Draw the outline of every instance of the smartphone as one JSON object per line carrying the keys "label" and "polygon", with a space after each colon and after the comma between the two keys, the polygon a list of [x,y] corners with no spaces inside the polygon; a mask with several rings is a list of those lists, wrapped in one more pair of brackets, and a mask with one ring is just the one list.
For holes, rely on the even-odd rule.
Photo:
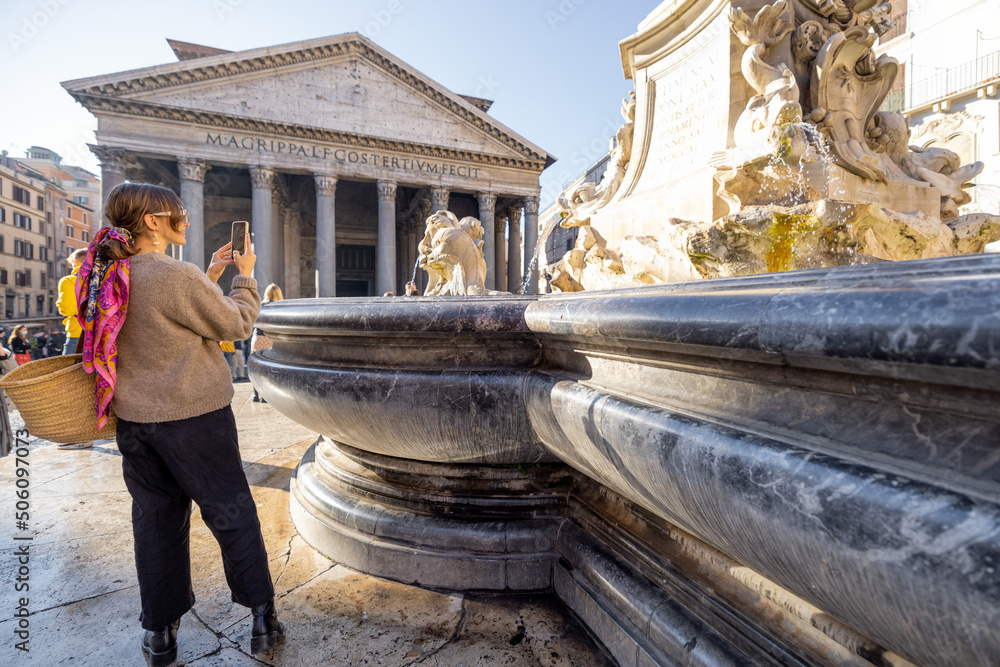
{"label": "smartphone", "polygon": [[246,250],[246,236],[249,230],[249,221],[234,221],[232,224],[232,244],[231,248],[233,253],[245,254]]}

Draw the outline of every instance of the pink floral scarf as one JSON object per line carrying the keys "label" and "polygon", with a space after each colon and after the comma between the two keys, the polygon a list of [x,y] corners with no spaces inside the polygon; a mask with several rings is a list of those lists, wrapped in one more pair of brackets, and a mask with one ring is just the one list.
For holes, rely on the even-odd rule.
{"label": "pink floral scarf", "polygon": [[127,230],[120,228],[102,228],[95,236],[78,274],[75,289],[78,308],[77,316],[83,329],[83,365],[87,373],[97,373],[95,408],[98,429],[107,425],[111,409],[110,405],[115,389],[118,354],[117,337],[125,320],[129,295],[130,259],[113,261],[99,256],[96,249],[102,240],[109,236],[128,245],[132,244],[132,236]]}

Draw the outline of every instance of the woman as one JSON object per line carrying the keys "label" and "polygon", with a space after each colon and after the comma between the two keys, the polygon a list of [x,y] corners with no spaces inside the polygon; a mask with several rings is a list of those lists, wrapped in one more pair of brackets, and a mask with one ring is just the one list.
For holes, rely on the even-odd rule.
{"label": "woman", "polygon": [[27,338],[27,327],[24,325],[17,325],[14,329],[8,341],[11,350],[14,354],[15,359],[20,366],[31,361],[30,352],[30,343]]}
{"label": "woman", "polygon": [[[191,499],[199,504],[203,518],[221,547],[225,572],[234,601],[252,609],[251,652],[256,653],[272,648],[285,634],[274,612],[274,592],[255,506],[242,466],[231,403],[233,390],[226,362],[216,341],[247,337],[259,309],[259,296],[251,273],[256,259],[252,250],[234,256],[228,243],[213,254],[207,272],[163,254],[170,244],[184,245],[187,216],[178,197],[170,189],[126,181],[109,192],[104,214],[113,227],[99,230],[82,265],[76,287],[85,369],[98,374],[96,398],[98,425],[105,424],[111,409],[118,416],[117,437],[126,485],[132,497],[135,556],[141,600],[142,650],[149,665],[164,666],[176,660],[178,620],[195,604],[190,572],[189,539]],[[235,264],[238,270],[228,298],[215,283],[226,266]]]}
{"label": "woman", "polygon": [[[270,348],[272,344],[271,339],[263,334],[259,329],[254,328],[251,343],[251,353]],[[275,301],[283,300],[283,294],[278,284],[270,283],[265,291],[265,297],[262,302],[262,306]],[[267,403],[258,393],[255,387],[253,387],[253,402]]]}

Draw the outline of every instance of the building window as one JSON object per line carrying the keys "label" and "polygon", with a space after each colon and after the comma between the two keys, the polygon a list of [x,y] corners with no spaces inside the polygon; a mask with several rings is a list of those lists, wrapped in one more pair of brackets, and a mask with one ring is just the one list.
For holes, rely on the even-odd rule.
{"label": "building window", "polygon": [[72,202],[86,206],[89,206],[89,197],[82,195],[74,195],[72,198]]}
{"label": "building window", "polygon": [[43,211],[45,210],[44,203],[44,199],[41,195],[37,195],[36,198],[36,207],[39,211]]}
{"label": "building window", "polygon": [[0,234],[0,253],[4,253],[4,236]]}
{"label": "building window", "polygon": [[44,235],[45,233],[45,224],[43,221],[39,220],[39,228],[38,233]]}
{"label": "building window", "polygon": [[46,289],[46,273],[44,272],[40,272],[40,288]]}
{"label": "building window", "polygon": [[34,257],[33,248],[33,244],[27,242],[23,244],[24,246],[24,257],[28,259],[33,259]]}
{"label": "building window", "polygon": [[31,269],[26,269],[23,274],[25,283],[24,286],[30,287],[32,283],[31,273]]}
{"label": "building window", "polygon": [[36,300],[37,310],[36,314],[40,315],[44,314],[45,299],[45,295],[37,295]]}
{"label": "building window", "polygon": [[12,198],[16,201],[25,205],[30,206],[31,202],[31,193],[25,189],[15,185],[13,188]]}
{"label": "building window", "polygon": [[85,212],[83,213],[82,214],[82,220],[84,224],[85,225],[89,224],[88,223],[87,213]]}
{"label": "building window", "polygon": [[71,238],[75,238],[74,233],[74,227],[70,225],[67,225],[67,237]]}
{"label": "building window", "polygon": [[89,242],[89,234],[87,231],[83,231],[82,234],[82,241],[87,242]]}
{"label": "building window", "polygon": [[48,261],[48,248],[44,246],[40,246],[39,253],[39,260],[44,261]]}
{"label": "building window", "polygon": [[19,213],[15,212],[13,222],[14,226],[17,227],[28,230],[31,230],[32,227],[31,222],[31,218]]}
{"label": "building window", "polygon": [[4,285],[8,285],[8,273],[6,269],[0,269],[0,284]]}
{"label": "building window", "polygon": [[14,244],[14,255],[18,257],[24,257],[24,242],[18,239],[15,239]]}
{"label": "building window", "polygon": [[0,223],[5,223],[6,221],[6,209],[1,207],[0,208]]}

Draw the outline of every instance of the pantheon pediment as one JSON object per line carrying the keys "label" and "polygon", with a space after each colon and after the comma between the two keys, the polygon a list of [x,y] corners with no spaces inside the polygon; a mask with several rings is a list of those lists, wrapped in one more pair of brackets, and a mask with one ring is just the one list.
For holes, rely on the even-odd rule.
{"label": "pantheon pediment", "polygon": [[514,132],[459,95],[443,87],[355,32],[336,36],[252,50],[211,55],[153,67],[65,82],[62,86],[95,115],[110,114],[170,119],[224,127],[247,127],[248,122],[286,129],[292,135],[327,133],[355,135],[370,140],[432,145],[451,151],[489,155],[520,162],[550,163],[552,159],[546,152]]}

